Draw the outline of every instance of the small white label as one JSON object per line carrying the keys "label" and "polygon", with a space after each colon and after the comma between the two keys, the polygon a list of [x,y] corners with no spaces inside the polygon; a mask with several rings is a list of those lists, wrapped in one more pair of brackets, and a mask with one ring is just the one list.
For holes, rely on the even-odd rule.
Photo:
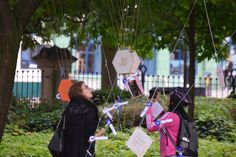
{"label": "small white label", "polygon": [[173,119],[167,119],[165,120],[161,120],[161,124],[163,124],[173,122]]}

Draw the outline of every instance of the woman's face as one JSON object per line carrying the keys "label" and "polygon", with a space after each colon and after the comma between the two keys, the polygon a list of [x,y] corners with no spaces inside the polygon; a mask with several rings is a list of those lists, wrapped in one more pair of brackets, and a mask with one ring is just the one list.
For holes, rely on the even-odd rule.
{"label": "woman's face", "polygon": [[92,96],[91,88],[90,88],[85,84],[84,83],[81,87],[81,94],[84,98],[88,100],[92,98],[93,94]]}
{"label": "woman's face", "polygon": [[159,103],[160,99],[160,94],[161,93],[157,92],[155,97],[153,97],[152,101],[155,101],[153,102],[158,101]]}
{"label": "woman's face", "polygon": [[167,95],[165,103],[165,107],[164,108],[166,112],[169,111],[170,101],[170,95]]}

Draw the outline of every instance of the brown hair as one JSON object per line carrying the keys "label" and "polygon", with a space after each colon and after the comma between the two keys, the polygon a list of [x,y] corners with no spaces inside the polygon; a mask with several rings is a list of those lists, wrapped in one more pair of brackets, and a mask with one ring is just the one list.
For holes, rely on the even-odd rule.
{"label": "brown hair", "polygon": [[80,94],[81,88],[84,83],[83,81],[76,81],[76,83],[75,81],[71,87],[70,86],[69,94],[68,95],[70,99],[74,97],[78,97]]}

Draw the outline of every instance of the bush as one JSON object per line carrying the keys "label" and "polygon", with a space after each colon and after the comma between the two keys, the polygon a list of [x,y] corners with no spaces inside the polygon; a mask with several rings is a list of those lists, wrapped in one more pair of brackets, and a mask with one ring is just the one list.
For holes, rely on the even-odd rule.
{"label": "bush", "polygon": [[[236,106],[236,102],[232,99],[212,99],[200,97],[197,97],[195,103],[195,119],[198,129],[199,133],[199,137],[205,138],[210,137],[223,141],[228,141],[235,142],[236,138],[236,122],[235,118]],[[19,101],[14,100],[10,107],[10,111],[8,117],[8,124],[16,125],[19,129],[23,129],[27,131],[39,131],[44,130],[51,129],[55,127],[64,108],[61,104],[57,103],[53,104],[42,104],[37,106],[33,108],[28,105],[27,102]],[[128,92],[126,97],[125,95],[122,101],[128,101],[130,104],[123,106],[121,111],[117,115],[117,110],[113,110],[112,113],[114,117],[114,127],[118,130],[122,130],[131,128],[140,124],[141,119],[140,114],[144,108],[146,103],[149,100],[145,97],[141,97],[134,99],[128,99]],[[110,100],[112,103],[103,104],[99,106],[100,116],[102,110],[105,106],[110,107],[113,105],[114,101]],[[106,98],[108,94],[103,90],[101,90],[96,92]],[[101,127],[105,126],[105,121],[103,118],[100,125]],[[141,126],[145,127],[145,119]],[[118,91],[115,92],[118,93]]]}
{"label": "bush", "polygon": [[[234,115],[232,113],[236,111],[236,107],[235,102],[231,99],[223,99],[225,100],[217,99],[208,99],[200,97],[196,99],[195,106],[195,121],[198,127],[199,137],[205,138],[207,137],[211,137],[221,141],[225,141],[236,142],[236,124]],[[135,126],[138,126],[141,120],[140,114],[144,108],[146,103],[148,99],[144,97],[141,97],[133,100],[129,100],[129,104],[123,107],[120,117],[122,128],[131,128]],[[113,112],[114,120],[114,125],[118,130],[119,124],[119,118],[116,110]],[[141,125],[145,128],[145,119]],[[103,126],[104,124],[100,124]]]}
{"label": "bush", "polygon": [[51,129],[56,126],[57,122],[59,119],[63,111],[63,106],[57,102],[56,102],[52,104],[40,104],[36,106],[33,107],[28,104],[28,102],[22,101],[18,101],[13,99],[12,104],[11,102],[8,118],[7,123],[13,125],[17,125],[18,127],[27,131],[40,131],[48,129]]}
{"label": "bush", "polygon": [[[125,100],[128,101],[128,105],[126,105],[122,106],[121,111],[120,109],[118,113],[118,110],[119,109],[110,111],[113,117],[113,122],[115,129],[120,130],[121,130],[120,126],[123,129],[129,129],[139,125],[141,119],[140,115],[144,108],[147,101],[147,98],[143,97],[138,97],[140,98]],[[99,115],[101,115],[101,113],[104,107],[110,108],[111,106],[112,108],[113,103],[107,103],[109,104],[104,104],[104,105],[99,107],[99,111],[100,111]],[[105,118],[108,116],[104,115],[102,120],[100,126],[104,126],[105,124]],[[142,125],[143,127],[147,126],[145,124],[145,120],[144,123]]]}
{"label": "bush", "polygon": [[199,136],[204,138],[208,136],[214,137],[215,139],[220,140],[235,142],[236,138],[236,124],[235,119],[232,115],[232,111],[235,111],[236,106],[235,108],[234,101],[231,99],[223,99],[225,100],[217,99],[212,99],[198,98],[196,101],[195,109],[195,113],[196,121],[199,133]]}
{"label": "bush", "polygon": [[122,101],[125,101],[131,98],[130,93],[127,91],[122,90],[119,88],[114,88],[114,89],[110,94],[110,88],[109,90],[107,89],[103,89],[94,91],[93,94],[94,98],[92,99],[98,99],[96,100],[100,102],[98,104],[102,105],[107,102],[109,103],[114,102],[116,101],[114,100],[118,98],[116,97],[121,97]]}

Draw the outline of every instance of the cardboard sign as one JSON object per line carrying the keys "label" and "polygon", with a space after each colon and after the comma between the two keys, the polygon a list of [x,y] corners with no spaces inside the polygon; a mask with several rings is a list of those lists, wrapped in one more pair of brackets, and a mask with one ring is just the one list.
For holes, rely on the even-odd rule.
{"label": "cardboard sign", "polygon": [[125,50],[118,50],[115,55],[113,60],[112,63],[117,73],[135,73],[137,70],[140,63],[140,60],[136,52],[136,51],[131,50],[127,49],[123,49]]}
{"label": "cardboard sign", "polygon": [[143,157],[146,152],[152,143],[153,142],[151,138],[139,127],[137,127],[129,139],[126,143],[126,145],[130,150],[131,148],[131,151],[139,157]]}
{"label": "cardboard sign", "polygon": [[60,93],[61,101],[68,102],[70,101],[70,99],[68,95],[71,85],[72,87],[73,81],[69,79],[65,79],[67,80],[61,80],[59,86],[58,91],[59,95]]}

